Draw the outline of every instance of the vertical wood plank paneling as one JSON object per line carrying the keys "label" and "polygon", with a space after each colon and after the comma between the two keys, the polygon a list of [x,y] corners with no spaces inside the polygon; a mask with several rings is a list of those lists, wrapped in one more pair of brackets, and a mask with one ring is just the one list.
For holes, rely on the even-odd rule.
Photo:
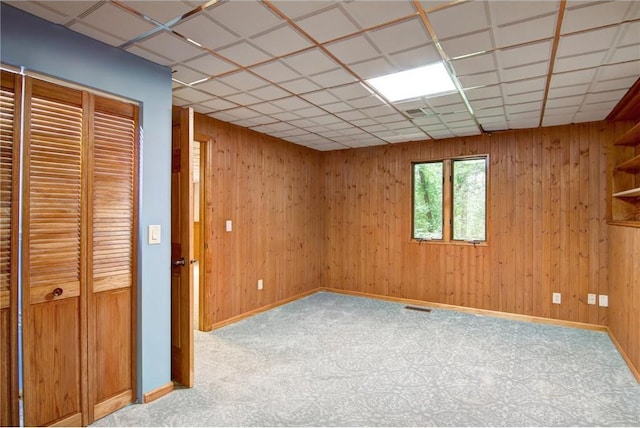
{"label": "vertical wood plank paneling", "polygon": [[640,314],[640,267],[638,261],[640,257],[640,229],[614,225],[609,225],[609,256],[608,260],[610,276],[609,297],[609,327],[612,334],[624,350],[628,358],[635,367],[636,372],[640,372]]}
{"label": "vertical wood plank paneling", "polygon": [[[602,165],[606,165],[605,143],[616,132],[613,126],[602,122],[578,125],[505,132],[484,136],[348,150],[323,154],[328,244],[323,281],[326,286],[363,292],[409,298],[580,322],[603,323],[603,318],[592,319],[593,308],[584,308],[588,291],[603,289],[607,268],[601,263],[602,245],[607,243],[605,191],[593,174],[602,175]],[[490,164],[488,246],[451,245],[410,242],[411,190],[411,162],[474,154],[489,154]],[[387,203],[387,193],[401,192],[401,204]],[[562,305],[551,305],[552,292],[562,292]],[[377,201],[363,206],[362,197]],[[373,235],[366,232],[384,223]]]}
{"label": "vertical wood plank paneling", "polygon": [[[210,310],[205,316],[205,329],[211,329],[213,325],[256,309],[311,290],[321,286],[325,243],[323,184],[320,152],[289,143],[195,113],[194,134],[208,141],[205,184],[208,190],[203,219],[205,231],[204,240],[207,246],[205,265],[207,269],[203,297]],[[225,220],[233,220],[233,232],[225,232]],[[257,288],[257,279],[263,279],[264,287],[260,292]]]}

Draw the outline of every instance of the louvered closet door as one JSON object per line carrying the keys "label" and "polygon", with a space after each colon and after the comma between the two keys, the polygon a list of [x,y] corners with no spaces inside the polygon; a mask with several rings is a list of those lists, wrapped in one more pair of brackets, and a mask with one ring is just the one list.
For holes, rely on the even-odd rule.
{"label": "louvered closet door", "polygon": [[89,296],[89,369],[92,376],[90,399],[93,412],[91,420],[97,419],[135,400],[135,276],[135,233],[137,226],[135,219],[137,196],[137,108],[130,104],[96,97],[93,121],[93,142],[90,146],[89,176],[91,192],[89,218],[91,237]]}
{"label": "louvered closet door", "polygon": [[86,250],[83,245],[82,236],[83,179],[82,175],[83,125],[82,92],[27,78],[25,94],[25,143],[23,217],[23,303],[24,394],[25,426],[62,425],[81,425],[82,421],[83,370],[83,332],[82,322],[84,305],[81,301],[81,287],[85,273]]}
{"label": "louvered closet door", "polygon": [[17,367],[11,363],[17,361],[17,253],[18,229],[17,225],[18,209],[18,163],[19,113],[21,80],[19,76],[2,71],[1,75],[0,98],[0,360],[0,426],[17,425],[18,405]]}

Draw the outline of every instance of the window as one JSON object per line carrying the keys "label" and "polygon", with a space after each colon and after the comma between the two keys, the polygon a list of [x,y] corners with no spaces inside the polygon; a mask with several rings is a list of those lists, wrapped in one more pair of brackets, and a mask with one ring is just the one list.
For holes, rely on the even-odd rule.
{"label": "window", "polygon": [[486,221],[487,157],[462,158],[413,163],[413,216],[412,237],[417,240],[462,241],[473,242],[486,241]]}

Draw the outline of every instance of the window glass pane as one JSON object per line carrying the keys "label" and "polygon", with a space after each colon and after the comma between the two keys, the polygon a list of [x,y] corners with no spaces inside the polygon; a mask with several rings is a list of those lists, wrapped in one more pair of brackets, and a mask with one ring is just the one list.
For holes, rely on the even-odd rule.
{"label": "window glass pane", "polygon": [[413,238],[418,239],[442,239],[443,235],[443,162],[431,162],[427,163],[414,164],[413,174],[414,184],[413,188],[414,190],[413,199],[414,203],[413,222]]}
{"label": "window glass pane", "polygon": [[476,159],[454,160],[452,181],[453,189],[453,240],[471,240],[486,241],[486,158]]}

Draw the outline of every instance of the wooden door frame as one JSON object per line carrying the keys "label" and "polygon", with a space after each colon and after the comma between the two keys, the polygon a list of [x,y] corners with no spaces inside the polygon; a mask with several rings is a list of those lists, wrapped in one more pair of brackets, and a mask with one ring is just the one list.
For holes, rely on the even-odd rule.
{"label": "wooden door frame", "polygon": [[199,242],[199,267],[198,300],[198,329],[201,331],[211,331],[207,327],[209,321],[207,316],[210,312],[210,301],[206,298],[207,283],[206,279],[208,278],[206,270],[211,261],[211,257],[206,257],[210,250],[204,239],[209,236],[210,230],[210,211],[206,209],[207,198],[206,197],[209,187],[208,178],[209,164],[209,159],[211,148],[211,138],[203,134],[195,134],[194,141],[199,143],[200,147],[200,166],[199,213],[200,217]]}

